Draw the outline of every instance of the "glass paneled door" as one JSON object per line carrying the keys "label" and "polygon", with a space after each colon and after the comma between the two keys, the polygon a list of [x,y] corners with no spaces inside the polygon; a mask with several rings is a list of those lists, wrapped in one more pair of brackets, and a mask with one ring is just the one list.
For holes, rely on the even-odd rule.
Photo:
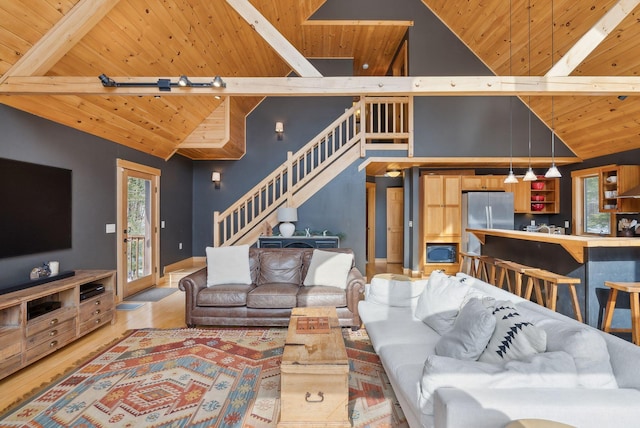
{"label": "glass paneled door", "polygon": [[157,278],[157,233],[158,229],[157,220],[157,176],[143,171],[123,168],[120,182],[121,190],[121,212],[120,216],[121,236],[120,252],[122,256],[119,270],[123,284],[123,298],[155,285]]}

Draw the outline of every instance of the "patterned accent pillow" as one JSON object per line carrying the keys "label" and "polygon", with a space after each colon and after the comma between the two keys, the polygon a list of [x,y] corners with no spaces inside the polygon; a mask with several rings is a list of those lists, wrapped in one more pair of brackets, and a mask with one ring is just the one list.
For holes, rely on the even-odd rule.
{"label": "patterned accent pillow", "polygon": [[501,364],[513,360],[519,360],[531,355],[546,351],[546,332],[525,319],[519,314],[512,302],[497,302],[494,309],[493,314],[496,320],[496,325],[492,336],[486,348],[477,361],[489,363],[496,363]]}

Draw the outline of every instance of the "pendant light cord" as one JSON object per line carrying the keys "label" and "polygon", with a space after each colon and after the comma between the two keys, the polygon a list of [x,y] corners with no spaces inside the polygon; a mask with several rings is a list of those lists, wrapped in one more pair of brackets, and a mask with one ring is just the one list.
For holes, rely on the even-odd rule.
{"label": "pendant light cord", "polygon": [[[513,105],[513,97],[509,97],[510,117],[510,174],[513,174]],[[510,0],[509,3],[510,8],[509,9],[509,75],[513,77],[512,68],[512,0]]]}
{"label": "pendant light cord", "polygon": [[[531,78],[531,0],[529,0],[528,5],[528,74]],[[529,170],[531,170],[531,109],[532,109],[530,100],[532,99],[528,95],[528,106],[529,110],[528,119],[528,130],[529,134],[528,139],[529,163]]]}

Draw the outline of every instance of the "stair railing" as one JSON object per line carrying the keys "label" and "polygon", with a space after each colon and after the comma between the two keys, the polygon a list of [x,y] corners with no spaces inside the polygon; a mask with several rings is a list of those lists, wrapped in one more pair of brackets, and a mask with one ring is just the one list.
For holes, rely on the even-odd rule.
{"label": "stair railing", "polygon": [[[353,147],[359,144],[360,157],[364,157],[367,149],[379,149],[388,148],[408,150],[408,155],[412,156],[413,105],[411,97],[363,97],[307,144],[295,153],[289,152],[286,161],[245,194],[235,203],[221,213],[216,211],[213,218],[213,246],[226,246],[240,243],[242,239],[253,242],[262,233],[264,224],[274,225],[277,221],[276,214],[277,208],[284,206],[298,206],[311,196],[312,192],[305,192],[305,196],[296,198],[300,191]],[[367,141],[373,138],[380,140],[393,140],[392,144],[368,144]],[[397,144],[401,140],[403,144]]]}

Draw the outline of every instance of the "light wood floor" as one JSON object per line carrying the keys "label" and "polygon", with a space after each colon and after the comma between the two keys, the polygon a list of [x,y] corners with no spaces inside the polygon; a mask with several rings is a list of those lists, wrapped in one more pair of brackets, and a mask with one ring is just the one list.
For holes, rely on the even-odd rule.
{"label": "light wood floor", "polygon": [[[142,307],[132,311],[116,311],[116,323],[104,326],[72,343],[43,359],[0,381],[0,414],[17,400],[23,398],[32,391],[50,383],[62,374],[77,366],[81,362],[122,336],[127,330],[146,328],[181,328],[186,327],[184,320],[184,293],[180,290],[157,302],[144,303]],[[367,265],[366,269],[368,279],[378,273],[402,273],[402,265],[378,263]],[[162,286],[168,286],[167,282]]]}

